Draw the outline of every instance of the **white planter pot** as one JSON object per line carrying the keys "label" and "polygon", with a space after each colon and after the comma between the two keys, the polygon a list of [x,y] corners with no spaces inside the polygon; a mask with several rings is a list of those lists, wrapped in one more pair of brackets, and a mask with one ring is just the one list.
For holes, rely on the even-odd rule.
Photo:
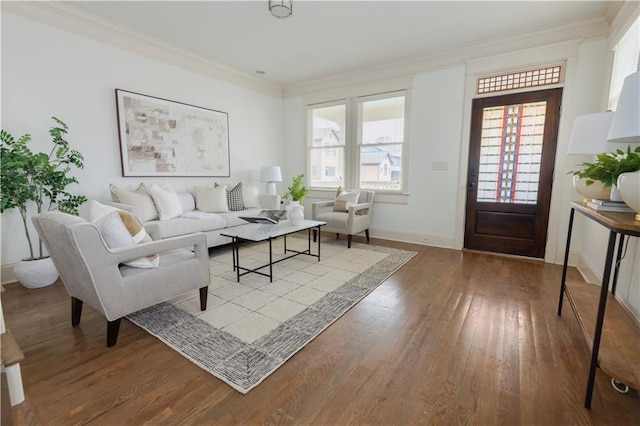
{"label": "white planter pot", "polygon": [[619,191],[619,188],[615,184],[611,187],[611,191],[610,200],[613,201],[618,202],[622,202],[624,201]]}
{"label": "white planter pot", "polygon": [[45,259],[33,260],[24,260],[15,264],[14,269],[14,273],[19,282],[27,288],[31,289],[44,287],[53,284],[57,279],[59,275],[50,257]]}
{"label": "white planter pot", "polygon": [[618,179],[617,184],[620,195],[623,201],[637,213],[636,220],[640,220],[640,171],[630,172],[621,174]]}
{"label": "white planter pot", "polygon": [[603,182],[595,181],[591,186],[587,186],[585,182],[586,180],[578,177],[574,175],[573,180],[574,187],[576,191],[582,195],[584,199],[589,199],[587,200],[595,199],[610,200],[611,188],[605,188],[602,183]]}
{"label": "white planter pot", "polygon": [[286,208],[287,213],[287,217],[292,226],[297,226],[301,225],[304,219],[304,207],[297,201],[291,201],[289,205]]}

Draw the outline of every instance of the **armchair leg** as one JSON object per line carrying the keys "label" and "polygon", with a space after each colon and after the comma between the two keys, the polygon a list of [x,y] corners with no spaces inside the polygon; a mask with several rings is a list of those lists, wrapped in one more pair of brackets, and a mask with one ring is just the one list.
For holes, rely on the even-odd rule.
{"label": "armchair leg", "polygon": [[336,234],[336,239],[339,239],[339,235],[341,234],[337,233]]}
{"label": "armchair leg", "polygon": [[348,248],[351,248],[352,239],[352,235],[348,235],[347,237],[348,243]]}
{"label": "armchair leg", "polygon": [[207,306],[208,288],[207,286],[206,286],[199,289],[200,299],[200,307],[201,311],[205,311]]}
{"label": "armchair leg", "polygon": [[365,231],[365,234],[367,242],[368,243],[370,242],[370,238],[369,231],[367,228]]}
{"label": "armchair leg", "polygon": [[80,322],[83,304],[83,301],[78,299],[72,296],[71,301],[71,322],[73,327],[78,326]]}
{"label": "armchair leg", "polygon": [[107,346],[112,347],[116,344],[118,336],[121,320],[121,318],[113,321],[107,321]]}
{"label": "armchair leg", "polygon": [[316,242],[317,240],[317,230],[315,229],[312,230],[313,234],[313,242]]}

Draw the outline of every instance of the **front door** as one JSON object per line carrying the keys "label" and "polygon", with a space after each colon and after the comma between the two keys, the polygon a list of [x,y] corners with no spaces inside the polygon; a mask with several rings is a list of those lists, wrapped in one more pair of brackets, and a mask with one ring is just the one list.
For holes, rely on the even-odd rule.
{"label": "front door", "polygon": [[544,257],[550,204],[562,89],[545,90],[484,98],[473,99],[472,111],[467,193],[465,233],[465,248],[540,258]]}

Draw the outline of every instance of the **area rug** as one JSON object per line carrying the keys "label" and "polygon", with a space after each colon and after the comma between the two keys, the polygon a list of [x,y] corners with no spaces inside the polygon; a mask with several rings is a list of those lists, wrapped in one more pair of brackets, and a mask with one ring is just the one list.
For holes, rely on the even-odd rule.
{"label": "area rug", "polygon": [[[353,243],[351,249],[347,249],[345,241],[322,239],[321,263],[311,256],[297,256],[274,265],[274,280],[271,284],[268,278],[254,274],[243,276],[238,284],[232,265],[232,254],[229,248],[214,249],[210,257],[211,278],[207,311],[200,312],[197,291],[131,314],[127,318],[203,369],[244,394],[250,391],[413,257],[417,253],[372,245]],[[242,266],[263,265],[268,257],[268,244],[242,244],[240,251]],[[306,249],[307,238],[288,237],[287,248]],[[274,241],[274,252],[283,257],[282,239]]]}

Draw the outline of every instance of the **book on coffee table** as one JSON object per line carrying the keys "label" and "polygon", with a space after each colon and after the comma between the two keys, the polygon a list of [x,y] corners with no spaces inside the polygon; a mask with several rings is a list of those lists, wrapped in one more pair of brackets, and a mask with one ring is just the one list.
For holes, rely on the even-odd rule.
{"label": "book on coffee table", "polygon": [[257,215],[253,216],[239,216],[239,218],[251,223],[270,224],[277,224],[286,213],[286,211],[282,210],[261,210]]}

